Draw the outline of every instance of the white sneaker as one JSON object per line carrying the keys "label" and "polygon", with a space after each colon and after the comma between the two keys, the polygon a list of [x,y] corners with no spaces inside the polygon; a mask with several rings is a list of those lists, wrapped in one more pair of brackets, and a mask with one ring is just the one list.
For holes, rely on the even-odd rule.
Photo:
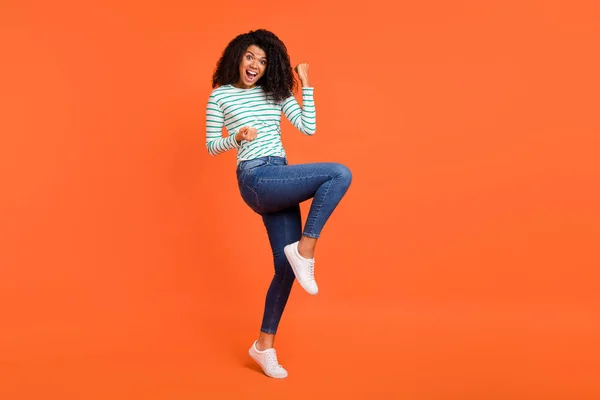
{"label": "white sneaker", "polygon": [[284,252],[299,283],[309,294],[314,295],[318,294],[318,287],[315,281],[314,274],[314,266],[315,262],[314,259],[307,259],[301,256],[298,251],[298,242],[295,242],[284,247]]}
{"label": "white sneaker", "polygon": [[267,349],[262,351],[259,351],[256,346],[257,341],[255,341],[252,346],[249,350],[249,354],[261,367],[266,375],[273,378],[286,378],[288,375],[287,371],[278,363],[276,352],[274,348]]}

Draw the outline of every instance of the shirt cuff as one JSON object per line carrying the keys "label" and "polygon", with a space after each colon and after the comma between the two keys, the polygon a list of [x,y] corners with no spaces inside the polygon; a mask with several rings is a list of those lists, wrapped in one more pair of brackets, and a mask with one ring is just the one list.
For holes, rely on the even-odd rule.
{"label": "shirt cuff", "polygon": [[241,147],[241,143],[238,143],[235,139],[235,134],[231,134],[233,135],[230,135],[232,148],[237,148]]}

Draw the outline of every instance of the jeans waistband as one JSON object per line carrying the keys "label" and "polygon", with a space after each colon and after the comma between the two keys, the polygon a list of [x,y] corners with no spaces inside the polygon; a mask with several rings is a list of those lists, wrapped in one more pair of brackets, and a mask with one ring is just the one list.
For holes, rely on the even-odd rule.
{"label": "jeans waistband", "polygon": [[287,165],[288,163],[286,157],[272,156],[265,156],[259,157],[254,159],[241,161],[238,165],[237,168],[238,171],[247,170],[261,166],[268,165]]}

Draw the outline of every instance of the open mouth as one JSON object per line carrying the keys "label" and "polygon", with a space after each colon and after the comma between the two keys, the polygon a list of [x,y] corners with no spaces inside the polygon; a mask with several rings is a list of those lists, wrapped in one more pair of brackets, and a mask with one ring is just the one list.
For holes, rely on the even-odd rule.
{"label": "open mouth", "polygon": [[253,71],[246,70],[246,79],[247,77],[248,81],[253,82],[256,78],[258,74],[257,72],[253,72]]}

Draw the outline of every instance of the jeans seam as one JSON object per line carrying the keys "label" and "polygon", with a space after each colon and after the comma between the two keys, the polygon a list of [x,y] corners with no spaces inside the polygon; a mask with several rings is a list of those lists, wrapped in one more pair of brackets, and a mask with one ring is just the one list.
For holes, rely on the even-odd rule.
{"label": "jeans seam", "polygon": [[[327,175],[330,179],[325,183],[329,183],[329,185],[326,190],[326,191],[323,196],[323,200],[321,203],[325,203],[325,199],[333,183],[334,178],[329,175]],[[319,204],[319,208],[318,208],[316,216],[315,215],[314,220],[318,220],[318,218],[322,209],[322,204]],[[311,229],[312,227],[312,222],[311,224]]]}
{"label": "jeans seam", "polygon": [[331,175],[325,174],[327,175],[313,175],[305,177],[295,178],[258,178],[259,182],[268,181],[289,181],[300,180],[311,179],[317,177],[327,177],[331,179]]}
{"label": "jeans seam", "polygon": [[271,309],[269,320],[268,330],[273,331],[272,325],[274,324],[275,316],[277,307],[283,290],[285,279],[284,279],[287,272],[287,268],[285,268],[283,273],[282,280],[279,291],[278,290],[277,296],[273,304],[272,311]]}
{"label": "jeans seam", "polygon": [[256,208],[258,208],[260,207],[259,198],[257,192],[247,184],[246,183],[243,178],[241,181],[243,185],[247,187],[249,191],[250,191],[253,193],[256,200]]}
{"label": "jeans seam", "polygon": [[[284,263],[284,268],[282,276],[281,281],[280,287],[273,305],[270,316],[269,321],[268,329],[272,331],[272,325],[274,324],[275,314],[275,310],[276,310],[284,287],[286,275],[288,270],[286,263],[287,261],[287,257],[284,251],[283,257]],[[286,221],[286,217],[283,220],[283,229],[285,233],[285,238],[286,244],[288,240],[287,236]]]}

